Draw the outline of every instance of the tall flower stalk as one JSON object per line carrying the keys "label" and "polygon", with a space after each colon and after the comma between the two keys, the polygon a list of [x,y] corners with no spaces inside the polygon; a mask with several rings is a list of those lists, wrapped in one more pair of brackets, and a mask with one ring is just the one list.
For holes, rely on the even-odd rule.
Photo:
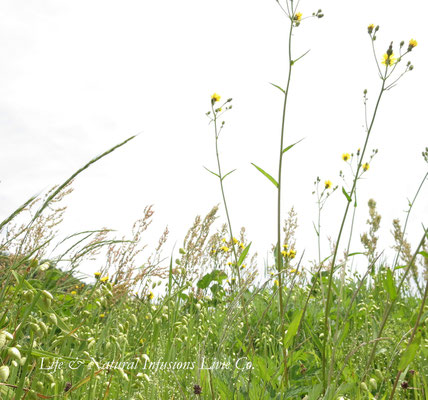
{"label": "tall flower stalk", "polygon": [[382,62],[384,66],[383,72],[378,62],[374,45],[376,38],[376,34],[380,26],[369,25],[368,30],[371,40],[376,63],[381,81],[381,86],[372,116],[368,127],[364,144],[358,163],[350,193],[347,193],[344,188],[342,190],[347,200],[347,202],[337,238],[334,251],[328,279],[328,285],[326,302],[325,306],[322,353],[322,372],[323,388],[325,393],[331,379],[331,374],[327,377],[327,345],[329,329],[329,317],[331,304],[333,275],[335,270],[338,251],[349,209],[356,190],[357,183],[360,177],[360,172],[369,170],[369,164],[363,162],[366,151],[382,97],[385,92],[395,86],[398,81],[406,72],[410,71],[414,68],[409,62],[404,72],[396,79],[389,84],[386,83],[394,72],[398,64],[407,53],[411,51],[418,43],[412,39],[409,43],[407,51],[401,54],[401,50],[404,45],[404,41],[400,43],[400,54],[398,60],[394,56],[392,41],[383,57]]}

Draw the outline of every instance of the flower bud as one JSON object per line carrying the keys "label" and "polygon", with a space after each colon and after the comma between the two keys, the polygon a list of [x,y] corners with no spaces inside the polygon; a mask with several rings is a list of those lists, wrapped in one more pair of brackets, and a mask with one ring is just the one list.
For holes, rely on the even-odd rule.
{"label": "flower bud", "polygon": [[12,358],[19,360],[21,359],[21,355],[19,350],[15,347],[12,347],[8,349],[8,355]]}
{"label": "flower bud", "polygon": [[6,382],[9,376],[10,371],[8,366],[1,366],[0,369],[0,381],[2,382]]}
{"label": "flower bud", "polygon": [[375,379],[374,378],[370,378],[369,383],[370,387],[374,390],[377,390],[377,383]]}

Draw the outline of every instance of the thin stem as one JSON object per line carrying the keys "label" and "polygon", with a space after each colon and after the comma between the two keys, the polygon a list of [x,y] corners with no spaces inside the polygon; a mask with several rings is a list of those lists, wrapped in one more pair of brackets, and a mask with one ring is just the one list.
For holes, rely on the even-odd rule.
{"label": "thin stem", "polygon": [[[276,264],[278,272],[279,292],[279,302],[281,326],[281,331],[284,340],[285,337],[284,314],[283,298],[282,275],[282,265],[281,242],[281,207],[282,169],[283,149],[285,126],[285,119],[288,96],[290,86],[292,66],[291,49],[291,42],[293,27],[293,22],[291,19],[290,26],[288,44],[288,56],[289,66],[287,83],[284,95],[280,144],[279,160],[278,183],[277,216],[277,239]],[[283,350],[284,372],[283,377],[285,385],[287,387],[288,380],[287,357],[287,353],[284,345]]]}
{"label": "thin stem", "polygon": [[[326,301],[324,325],[324,331],[322,355],[322,372],[323,386],[324,394],[327,387],[326,370],[326,351],[327,341],[328,325],[330,309],[330,302],[331,296],[333,275],[338,251],[342,234],[344,227],[351,202],[348,201],[345,210],[336,242],[330,271],[329,275],[327,297]],[[377,113],[380,102],[385,89],[385,79],[383,79],[381,89],[376,104],[368,131],[366,137],[364,145],[355,175],[352,188],[349,197],[352,198],[356,189],[356,185],[359,177],[359,172],[362,166],[362,162]]]}

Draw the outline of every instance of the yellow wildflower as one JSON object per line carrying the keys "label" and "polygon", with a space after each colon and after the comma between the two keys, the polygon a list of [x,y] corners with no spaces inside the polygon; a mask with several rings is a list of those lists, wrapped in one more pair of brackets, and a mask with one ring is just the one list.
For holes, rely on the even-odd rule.
{"label": "yellow wildflower", "polygon": [[71,291],[71,295],[75,295],[78,293],[75,291]]}
{"label": "yellow wildflower", "polygon": [[100,279],[100,282],[104,283],[108,281],[109,278],[108,275]]}
{"label": "yellow wildflower", "polygon": [[101,315],[100,313],[100,318],[104,318],[105,316],[105,315],[103,312]]}
{"label": "yellow wildflower", "polygon": [[325,183],[325,189],[330,189],[332,185],[332,182],[330,180],[326,180]]}
{"label": "yellow wildflower", "polygon": [[412,38],[409,42],[408,49],[408,51],[410,51],[415,47],[418,45],[417,41],[413,39]]}
{"label": "yellow wildflower", "polygon": [[96,278],[97,276],[97,278],[101,276],[101,272],[95,272],[94,274]]}
{"label": "yellow wildflower", "polygon": [[232,262],[228,262],[227,264],[228,266],[232,266]]}
{"label": "yellow wildflower", "polygon": [[287,254],[287,255],[290,259],[294,259],[296,254],[296,251],[294,250],[290,250]]}
{"label": "yellow wildflower", "polygon": [[224,243],[226,243],[227,239],[226,241],[226,238],[223,238],[220,240]]}
{"label": "yellow wildflower", "polygon": [[296,12],[294,19],[297,21],[301,21],[302,17],[302,13],[298,12],[297,14]]}
{"label": "yellow wildflower", "polygon": [[285,258],[287,256],[287,252],[286,251],[282,251],[281,253]]}
{"label": "yellow wildflower", "polygon": [[288,245],[286,244],[284,244],[283,247],[286,251],[288,249]]}
{"label": "yellow wildflower", "polygon": [[364,163],[362,167],[364,171],[365,171],[369,170],[370,166],[368,163]]}
{"label": "yellow wildflower", "polygon": [[246,267],[245,263],[244,265],[243,263],[241,266],[241,269],[245,269]]}
{"label": "yellow wildflower", "polygon": [[374,24],[370,24],[368,27],[368,32],[370,35],[373,31],[375,27]]}
{"label": "yellow wildflower", "polygon": [[233,238],[233,243],[236,244],[238,243],[238,241],[234,236]]}
{"label": "yellow wildflower", "polygon": [[280,281],[276,280],[275,279],[274,284],[279,287],[279,282]]}
{"label": "yellow wildflower", "polygon": [[390,55],[389,56],[386,52],[383,56],[382,64],[383,64],[387,66],[391,66],[395,64],[396,60],[396,58],[394,58],[394,53],[393,53]]}
{"label": "yellow wildflower", "polygon": [[245,247],[244,243],[241,242],[239,245],[241,249],[245,249]]}
{"label": "yellow wildflower", "polygon": [[221,246],[220,249],[221,250],[224,252],[228,252],[229,250],[230,249],[226,246]]}
{"label": "yellow wildflower", "polygon": [[221,96],[216,93],[214,93],[211,97],[212,103],[214,103],[218,101],[220,101],[221,97]]}
{"label": "yellow wildflower", "polygon": [[153,291],[152,293],[151,290],[147,296],[149,300],[152,300],[154,297]]}
{"label": "yellow wildflower", "polygon": [[345,153],[343,154],[342,155],[342,159],[346,162],[350,159],[350,155],[349,153]]}

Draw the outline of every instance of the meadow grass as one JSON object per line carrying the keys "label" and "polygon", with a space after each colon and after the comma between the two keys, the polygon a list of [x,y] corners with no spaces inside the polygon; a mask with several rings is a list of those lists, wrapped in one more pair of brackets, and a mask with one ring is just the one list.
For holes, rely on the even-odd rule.
{"label": "meadow grass", "polygon": [[[367,29],[379,79],[378,97],[370,113],[364,90],[366,137],[360,149],[341,157],[351,168],[353,178],[349,190],[316,178],[314,191],[318,213],[315,248],[318,258],[310,267],[303,267],[304,254],[297,254],[295,235],[298,217],[292,208],[284,219],[281,213],[283,198],[283,161],[289,151],[298,151],[298,142],[287,146],[286,116],[293,70],[307,53],[294,57],[292,50],[297,31],[307,18],[321,19],[323,14],[321,9],[306,17],[299,12],[299,3],[290,0],[279,6],[289,24],[288,47],[288,66],[285,88],[273,84],[283,95],[283,108],[279,133],[278,172],[275,178],[258,165],[253,164],[272,184],[277,193],[277,214],[271,254],[264,275],[243,228],[237,233],[227,201],[227,178],[234,170],[225,173],[222,168],[221,141],[225,123],[224,115],[232,109],[232,98],[222,102],[219,94],[213,93],[207,115],[215,137],[216,169],[207,169],[218,181],[226,222],[222,225],[215,224],[220,209],[216,205],[204,218],[197,216],[180,247],[167,261],[161,253],[170,232],[165,230],[152,254],[143,262],[140,257],[153,214],[151,207],[146,207],[143,216],[134,224],[131,237],[118,239],[107,229],[78,232],[59,240],[58,231],[65,209],[60,203],[70,191],[73,180],[93,164],[130,141],[132,137],[95,158],[43,197],[33,196],[0,223],[0,399],[68,398],[73,399],[303,399],[309,400],[362,399],[407,399],[422,400],[428,398],[428,309],[426,303],[428,292],[428,232],[425,226],[420,229],[418,242],[412,246],[407,240],[407,228],[413,207],[428,176],[426,171],[410,203],[403,227],[398,219],[393,222],[394,257],[390,263],[377,245],[381,216],[373,199],[368,200],[368,231],[360,235],[364,252],[352,252],[351,243],[356,215],[358,183],[369,169],[376,150],[369,155],[369,144],[382,98],[414,67],[404,59],[418,44],[413,39],[394,48],[393,43],[380,55],[375,48],[379,27],[370,24]],[[343,195],[344,210],[330,254],[321,254],[321,217],[324,205],[336,189]],[[105,258],[105,267],[90,277],[81,271],[85,260],[97,257]],[[358,255],[365,260],[358,273],[351,270],[352,259]],[[428,166],[428,148],[422,154]],[[345,229],[350,218],[351,229]]]}

